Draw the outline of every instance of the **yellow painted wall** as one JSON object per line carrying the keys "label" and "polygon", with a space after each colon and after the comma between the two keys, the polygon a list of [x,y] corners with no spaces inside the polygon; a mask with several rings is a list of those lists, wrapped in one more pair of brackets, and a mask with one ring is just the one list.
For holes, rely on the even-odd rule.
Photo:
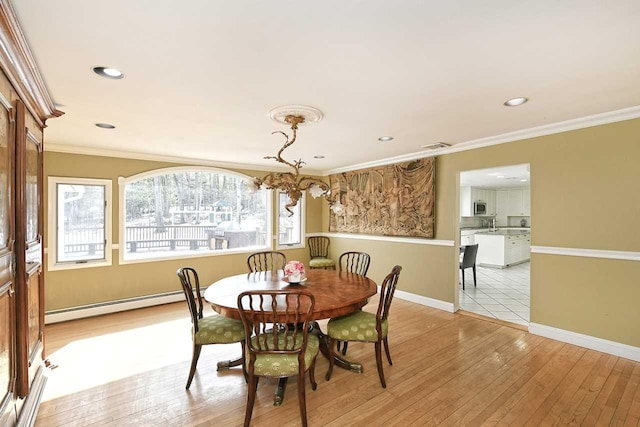
{"label": "yellow painted wall", "polygon": [[[217,255],[197,258],[118,265],[118,251],[114,249],[112,266],[59,271],[48,271],[45,263],[45,292],[46,310],[52,310],[102,302],[180,290],[180,286],[176,273],[177,268],[188,265],[196,268],[203,284],[209,284],[223,277],[244,272],[247,268],[246,263],[247,254]],[[114,244],[118,243],[118,176],[125,177],[160,168],[180,166],[179,164],[104,157],[45,152],[44,164],[45,174],[45,207],[48,202],[47,176],[55,176],[108,179],[113,180],[113,227],[112,232]],[[321,201],[309,197],[307,201],[306,232],[321,232]],[[309,257],[307,249],[283,250],[289,259],[297,259],[307,262]],[[233,170],[250,176],[262,176],[264,171],[240,170]],[[45,247],[48,244],[45,229]],[[44,224],[48,225],[47,217]]]}
{"label": "yellow painted wall", "polygon": [[[436,163],[436,239],[459,241],[458,230],[459,215],[458,176],[463,171],[529,163],[531,167],[531,191],[532,245],[605,250],[640,251],[640,235],[635,228],[640,214],[640,166],[640,120],[637,119],[439,156]],[[640,311],[634,306],[640,299],[640,262],[533,254],[531,265],[531,322],[559,328],[640,347]],[[454,303],[459,278],[456,269],[457,247],[429,246],[337,238],[332,239],[332,256],[337,257],[343,250],[363,250],[372,254],[372,278],[379,282],[396,262],[404,267],[399,283],[399,289],[420,295]],[[323,209],[323,225],[326,229],[328,222],[328,209]]]}
{"label": "yellow painted wall", "polygon": [[[440,156],[436,163],[436,239],[458,241],[458,175],[463,171],[527,163],[531,164],[531,189],[532,245],[640,252],[640,234],[634,228],[640,213],[640,166],[640,119],[621,122]],[[640,262],[532,254],[531,267],[531,322],[542,324],[640,347],[640,311],[633,307],[640,298]],[[181,260],[117,266],[117,254],[114,250],[114,266],[110,267],[46,273],[46,290],[47,310],[175,290],[179,289],[174,270],[187,263]],[[372,255],[370,275],[378,284],[395,263],[403,266],[399,289],[419,295],[454,303],[458,284],[457,267],[457,247],[347,239],[332,237],[331,255],[336,258],[346,250],[364,250]],[[45,157],[45,175],[108,178],[114,179],[114,195],[117,195],[117,178],[176,164],[54,153],[46,152]],[[201,272],[205,284],[224,276],[244,271],[246,255],[227,255],[193,259],[188,262]],[[328,210],[324,201],[308,198],[306,232],[328,231]],[[300,249],[287,252],[288,259],[308,260],[308,250]],[[117,242],[117,197],[114,197],[114,243]],[[238,170],[251,176],[262,172]]]}

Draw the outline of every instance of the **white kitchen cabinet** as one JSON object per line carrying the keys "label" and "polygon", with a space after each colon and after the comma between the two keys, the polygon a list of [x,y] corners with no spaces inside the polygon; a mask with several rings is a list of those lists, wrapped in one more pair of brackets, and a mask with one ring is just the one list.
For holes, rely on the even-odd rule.
{"label": "white kitchen cabinet", "polygon": [[473,206],[471,192],[471,187],[466,186],[460,188],[460,215],[463,217],[469,217],[474,215],[473,210]]}
{"label": "white kitchen cabinet", "polygon": [[516,235],[488,234],[480,233],[475,236],[475,241],[478,245],[478,252],[476,261],[478,265],[503,268],[519,263],[524,262],[530,259],[530,233],[524,233]]}
{"label": "white kitchen cabinet", "polygon": [[474,216],[474,202],[486,202],[487,212],[484,216],[494,216],[496,208],[495,203],[496,199],[495,190],[472,187],[461,187],[460,192],[460,208],[461,216],[465,217]]}
{"label": "white kitchen cabinet", "polygon": [[503,227],[508,225],[508,190],[495,190],[496,199],[495,208],[496,222],[498,227]]}
{"label": "white kitchen cabinet", "polygon": [[462,246],[473,245],[475,242],[475,236],[472,234],[468,235],[465,235],[461,236],[461,241],[460,245]]}
{"label": "white kitchen cabinet", "polygon": [[518,188],[514,189],[508,189],[508,199],[507,216],[530,216],[530,188]]}
{"label": "white kitchen cabinet", "polygon": [[530,188],[524,188],[523,191],[523,212],[524,216],[530,216]]}

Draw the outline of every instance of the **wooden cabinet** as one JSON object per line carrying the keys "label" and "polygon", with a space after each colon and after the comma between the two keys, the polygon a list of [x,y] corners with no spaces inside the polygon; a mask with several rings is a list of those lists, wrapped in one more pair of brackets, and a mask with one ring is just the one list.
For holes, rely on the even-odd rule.
{"label": "wooden cabinet", "polygon": [[0,422],[1,426],[32,425],[45,381],[44,368],[44,282],[42,262],[43,258],[43,207],[42,202],[43,180],[43,129],[47,118],[59,115],[46,91],[9,2],[0,2],[0,69]]}

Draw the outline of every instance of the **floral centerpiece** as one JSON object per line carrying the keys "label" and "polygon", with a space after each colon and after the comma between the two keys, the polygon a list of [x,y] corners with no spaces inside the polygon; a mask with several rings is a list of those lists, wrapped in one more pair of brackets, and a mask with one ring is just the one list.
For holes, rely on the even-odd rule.
{"label": "floral centerpiece", "polygon": [[303,263],[299,261],[293,260],[295,261],[290,261],[286,264],[284,268],[284,272],[287,278],[290,283],[298,283],[305,280],[305,267]]}

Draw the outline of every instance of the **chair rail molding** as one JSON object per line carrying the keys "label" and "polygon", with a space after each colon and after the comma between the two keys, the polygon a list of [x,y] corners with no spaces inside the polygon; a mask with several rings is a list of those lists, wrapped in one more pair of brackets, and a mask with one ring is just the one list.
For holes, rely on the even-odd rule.
{"label": "chair rail molding", "polygon": [[343,233],[323,232],[317,233],[307,233],[304,237],[322,236],[338,238],[352,239],[361,240],[382,241],[400,243],[405,243],[422,245],[445,246],[453,247],[455,245],[455,241],[451,240],[441,240],[421,238],[403,237],[381,236],[376,235]]}
{"label": "chair rail molding", "polygon": [[574,248],[543,246],[531,246],[531,253],[553,255],[570,256],[594,258],[598,258],[633,261],[640,261],[640,252],[592,249]]}

